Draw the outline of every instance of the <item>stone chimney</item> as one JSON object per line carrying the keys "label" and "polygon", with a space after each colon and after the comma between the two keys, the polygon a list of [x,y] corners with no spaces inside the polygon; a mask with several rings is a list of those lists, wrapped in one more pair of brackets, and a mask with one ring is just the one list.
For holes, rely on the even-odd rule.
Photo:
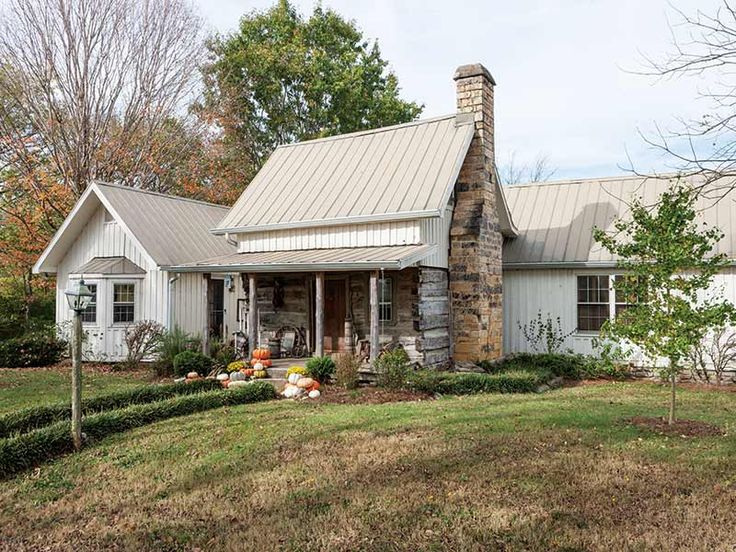
{"label": "stone chimney", "polygon": [[493,359],[502,357],[503,326],[502,281],[502,239],[497,208],[496,179],[494,153],[494,80],[489,71],[481,64],[459,66],[454,75],[457,88],[457,108],[459,113],[472,113],[475,126],[475,133],[455,186],[455,204],[450,234],[449,284],[451,304],[453,359],[457,365],[483,359]]}

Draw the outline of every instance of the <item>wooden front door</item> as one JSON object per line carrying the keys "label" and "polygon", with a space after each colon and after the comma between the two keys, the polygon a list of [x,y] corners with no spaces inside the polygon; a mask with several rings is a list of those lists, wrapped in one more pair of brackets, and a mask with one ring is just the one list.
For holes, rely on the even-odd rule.
{"label": "wooden front door", "polygon": [[324,318],[325,332],[324,339],[324,349],[325,353],[332,353],[344,350],[344,325],[346,314],[346,295],[345,291],[346,283],[344,279],[328,279],[325,281],[324,298],[325,305]]}

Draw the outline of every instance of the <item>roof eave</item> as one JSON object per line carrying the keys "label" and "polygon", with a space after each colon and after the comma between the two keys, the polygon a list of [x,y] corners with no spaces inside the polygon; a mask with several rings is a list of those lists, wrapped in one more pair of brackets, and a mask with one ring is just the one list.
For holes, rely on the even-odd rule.
{"label": "roof eave", "polygon": [[250,233],[278,230],[336,226],[373,223],[412,219],[439,217],[443,216],[443,211],[436,209],[430,209],[432,210],[410,211],[372,215],[365,215],[327,219],[321,219],[305,221],[295,221],[273,224],[235,227],[215,228],[210,230],[211,233],[217,235]]}

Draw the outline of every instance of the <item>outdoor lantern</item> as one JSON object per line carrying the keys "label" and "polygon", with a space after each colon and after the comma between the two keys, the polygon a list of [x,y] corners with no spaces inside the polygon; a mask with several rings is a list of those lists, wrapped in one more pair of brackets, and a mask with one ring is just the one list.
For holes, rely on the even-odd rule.
{"label": "outdoor lantern", "polygon": [[65,293],[70,309],[78,313],[84,311],[93,297],[93,295],[82,279],[78,283],[74,284],[64,292]]}

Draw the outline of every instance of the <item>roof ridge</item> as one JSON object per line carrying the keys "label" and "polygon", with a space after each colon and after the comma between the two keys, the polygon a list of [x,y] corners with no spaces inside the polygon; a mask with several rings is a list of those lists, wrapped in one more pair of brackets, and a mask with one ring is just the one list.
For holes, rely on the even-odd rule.
{"label": "roof ridge", "polygon": [[207,206],[228,210],[231,208],[230,206],[208,202],[191,198],[147,190],[115,183],[96,180],[92,183],[100,186],[104,186],[121,189],[128,191],[136,192],[161,197],[166,199],[170,199],[194,203]]}
{"label": "roof ridge", "polygon": [[680,175],[677,173],[666,173],[658,175],[627,175],[585,178],[586,177],[537,182],[531,182],[515,184],[507,184],[503,186],[506,190],[518,188],[549,186],[576,184],[601,183],[613,181],[632,180],[667,180],[681,176],[688,179],[688,175]]}
{"label": "roof ridge", "polygon": [[[399,129],[422,124],[427,124],[457,117],[458,113],[453,113],[440,116],[432,117],[424,119],[418,119],[404,123],[357,131],[307,140],[285,144],[281,144],[276,148],[285,148],[294,147],[307,144],[330,141],[380,133],[387,132]],[[468,121],[460,124],[469,124],[473,121]]]}

